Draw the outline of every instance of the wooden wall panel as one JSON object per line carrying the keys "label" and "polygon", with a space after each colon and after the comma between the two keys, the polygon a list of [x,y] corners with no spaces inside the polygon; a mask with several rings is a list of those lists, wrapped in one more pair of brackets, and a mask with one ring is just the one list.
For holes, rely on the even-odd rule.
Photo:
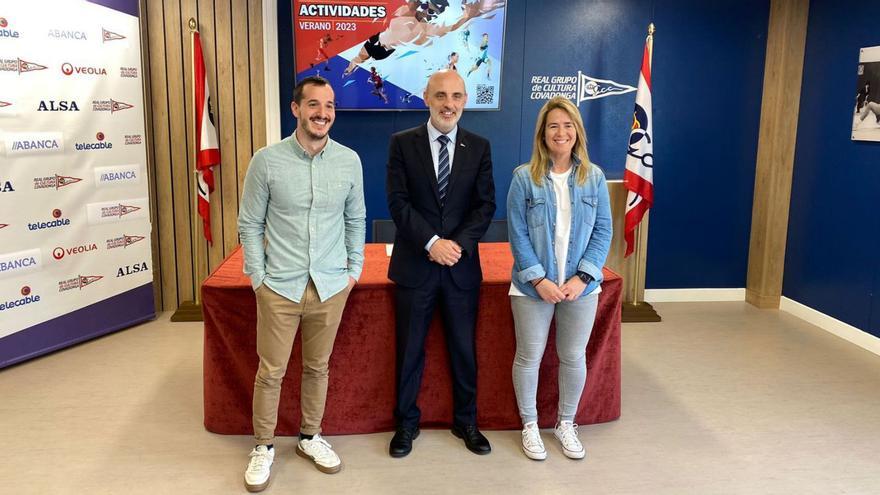
{"label": "wooden wall panel", "polygon": [[164,0],[165,22],[165,44],[169,115],[170,145],[171,149],[170,158],[171,175],[173,183],[172,198],[175,215],[174,234],[179,297],[183,300],[193,300],[193,259],[191,247],[191,222],[187,221],[190,217],[191,196],[189,176],[190,172],[188,157],[190,153],[188,145],[189,129],[186,125],[186,93],[183,49],[185,45],[184,36],[188,36],[182,23],[180,12],[180,0]]}
{"label": "wooden wall panel", "polygon": [[[217,61],[217,38],[216,34],[214,2],[204,1],[198,3],[198,14],[196,18],[198,20],[209,90],[211,97],[211,106],[214,122],[218,124],[218,91],[217,76],[218,72]],[[223,205],[222,201],[211,201],[211,207],[212,229],[214,237],[214,243],[207,248],[207,263],[203,263],[203,269],[206,273],[208,267],[213,267],[218,265],[224,257],[224,242]],[[222,173],[218,172],[214,174],[215,187],[218,191],[222,190]],[[200,271],[200,280],[204,280],[204,272]]]}
{"label": "wooden wall panel", "polygon": [[238,179],[237,174],[234,111],[233,60],[231,12],[229,2],[221,0],[215,3],[215,15],[217,34],[217,49],[218,111],[220,137],[223,162],[221,167],[222,180],[223,238],[225,253],[234,248],[237,243],[237,238],[229,234],[237,231],[237,217]]}
{"label": "wooden wall panel", "polygon": [[174,245],[174,214],[171,185],[169,116],[168,111],[168,94],[165,52],[164,11],[162,3],[143,1],[148,16],[140,16],[147,19],[147,25],[141,28],[147,40],[141,44],[149,47],[149,78],[146,91],[150,96],[151,127],[147,129],[147,143],[152,152],[148,157],[150,168],[155,169],[156,195],[150,199],[157,205],[157,215],[153,219],[153,237],[158,245],[160,271],[154,273],[154,282],[161,286],[162,294],[162,308],[175,308],[178,302],[178,290],[176,260]]}
{"label": "wooden wall panel", "polygon": [[[253,77],[264,74],[263,33],[262,21],[255,23],[254,19],[262,20],[261,11],[263,3],[259,0],[249,0],[248,5],[250,25],[249,50],[250,68],[252,77],[250,77],[251,89],[251,122],[265,121],[265,82],[263,77]],[[252,126],[252,153],[266,145],[266,126]],[[245,173],[246,168],[238,167]]]}
{"label": "wooden wall panel", "polygon": [[233,76],[236,140],[236,158],[238,183],[236,200],[240,199],[247,166],[252,155],[251,128],[249,124],[251,119],[251,74],[247,8],[242,15],[234,16],[232,20],[233,58]]}
{"label": "wooden wall panel", "polygon": [[[240,188],[250,158],[254,150],[265,145],[264,80],[263,73],[261,0],[142,0],[142,41],[144,52],[145,101],[148,106],[147,121],[148,165],[150,175],[153,224],[152,240],[156,257],[154,279],[157,289],[157,310],[175,310],[183,302],[193,299],[199,282],[238,245],[237,217]],[[197,20],[201,36],[215,125],[218,131],[222,161],[215,171],[215,190],[211,197],[211,204],[214,244],[209,247],[201,238],[201,222],[191,220],[195,193],[193,136],[194,116],[192,104],[191,33],[187,23],[191,17]]]}

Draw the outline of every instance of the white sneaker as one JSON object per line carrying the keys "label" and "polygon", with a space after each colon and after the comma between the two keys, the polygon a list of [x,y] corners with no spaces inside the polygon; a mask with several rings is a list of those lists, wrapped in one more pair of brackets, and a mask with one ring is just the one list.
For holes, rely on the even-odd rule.
{"label": "white sneaker", "polygon": [[305,439],[300,440],[296,449],[297,454],[314,462],[317,469],[324,473],[331,474],[339,472],[342,467],[341,461],[337,455],[332,449],[331,445],[317,433],[311,440]]}
{"label": "white sneaker", "polygon": [[258,492],[263,490],[269,485],[270,470],[274,460],[274,449],[267,448],[265,445],[259,445],[253,449],[249,455],[250,458],[246,472],[244,477],[246,489],[250,492]]}
{"label": "white sneaker", "polygon": [[564,455],[572,459],[582,459],[585,455],[585,450],[578,438],[577,425],[569,421],[560,421],[554,430],[554,435],[560,442],[562,446]]}
{"label": "white sneaker", "polygon": [[544,460],[547,456],[546,450],[540,435],[540,431],[536,422],[530,422],[525,425],[522,431],[522,450],[527,457],[534,460]]}

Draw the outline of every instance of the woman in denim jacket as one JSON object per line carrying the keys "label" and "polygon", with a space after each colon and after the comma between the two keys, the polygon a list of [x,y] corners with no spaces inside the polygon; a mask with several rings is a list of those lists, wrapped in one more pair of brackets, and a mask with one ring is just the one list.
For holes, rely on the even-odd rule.
{"label": "woman in denim jacket", "polygon": [[517,344],[513,370],[513,379],[519,410],[524,426],[522,433],[522,450],[530,459],[543,460],[547,456],[537,425],[536,396],[540,363],[547,343],[551,320],[556,316],[556,347],[559,360],[559,393],[558,416],[554,435],[561,443],[564,455],[573,459],[582,459],[586,453],[578,437],[574,417],[586,380],[586,347],[593,326],[602,279],[602,270],[612,239],[612,224],[608,190],[603,172],[589,160],[583,123],[578,109],[567,99],[557,96],[546,103],[538,114],[531,161],[515,169],[507,200],[509,238],[514,260],[510,294]]}

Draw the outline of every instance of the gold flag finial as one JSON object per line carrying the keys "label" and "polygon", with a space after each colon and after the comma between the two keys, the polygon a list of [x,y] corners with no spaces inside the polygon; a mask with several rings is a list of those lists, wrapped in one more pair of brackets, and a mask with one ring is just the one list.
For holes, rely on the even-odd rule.
{"label": "gold flag finial", "polygon": [[648,30],[648,34],[649,36],[653,36],[655,32],[655,27],[653,23],[649,23]]}
{"label": "gold flag finial", "polygon": [[192,31],[196,31],[198,26],[196,21],[195,19],[191,17],[188,22],[189,29]]}

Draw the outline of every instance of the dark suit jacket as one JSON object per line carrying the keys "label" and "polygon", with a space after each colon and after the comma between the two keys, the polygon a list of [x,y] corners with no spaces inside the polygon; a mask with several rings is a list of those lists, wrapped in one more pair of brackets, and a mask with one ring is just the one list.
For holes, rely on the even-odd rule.
{"label": "dark suit jacket", "polygon": [[438,186],[432,158],[426,123],[418,127],[394,134],[390,140],[386,187],[388,207],[397,230],[388,276],[391,280],[404,287],[419,287],[425,282],[434,263],[428,259],[424,247],[434,235],[457,242],[463,249],[462,258],[451,269],[452,279],[462,290],[477,287],[482,279],[478,247],[478,242],[487,230],[496,209],[490,146],[486,139],[458,127],[449,187],[445,205],[441,208]]}

